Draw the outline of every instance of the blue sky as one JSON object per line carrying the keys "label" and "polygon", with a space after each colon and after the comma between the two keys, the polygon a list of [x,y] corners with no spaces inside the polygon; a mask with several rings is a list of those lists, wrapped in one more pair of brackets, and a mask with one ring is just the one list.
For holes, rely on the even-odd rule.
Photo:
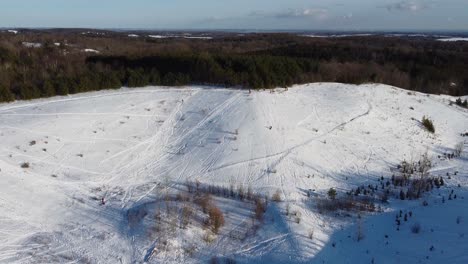
{"label": "blue sky", "polygon": [[275,0],[0,0],[0,27],[73,27],[173,29],[291,29],[328,30],[410,30],[414,29],[431,30],[468,30],[468,0]]}

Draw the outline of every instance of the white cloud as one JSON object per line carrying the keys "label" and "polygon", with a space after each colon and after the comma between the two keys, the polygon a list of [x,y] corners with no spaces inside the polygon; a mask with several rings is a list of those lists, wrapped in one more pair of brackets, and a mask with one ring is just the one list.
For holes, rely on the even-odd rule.
{"label": "white cloud", "polygon": [[392,11],[408,11],[415,12],[430,8],[430,4],[428,1],[414,0],[405,0],[398,2],[389,4],[384,6],[387,10]]}
{"label": "white cloud", "polygon": [[280,12],[272,13],[268,13],[260,11],[254,11],[249,14],[249,16],[254,17],[263,17],[267,18],[269,17],[281,19],[307,18],[312,18],[318,20],[324,20],[328,18],[329,18],[329,13],[327,9],[317,8],[308,8],[304,9],[288,9],[284,11]]}
{"label": "white cloud", "polygon": [[282,12],[275,14],[275,17],[280,18],[305,18],[307,17],[322,20],[328,18],[329,14],[328,10],[327,9],[315,8],[308,8],[306,9],[289,9],[284,12]]}

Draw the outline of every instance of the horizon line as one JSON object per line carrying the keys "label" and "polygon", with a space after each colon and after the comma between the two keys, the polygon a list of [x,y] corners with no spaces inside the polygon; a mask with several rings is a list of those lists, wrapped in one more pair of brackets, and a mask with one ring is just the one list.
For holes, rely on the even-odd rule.
{"label": "horizon line", "polygon": [[244,28],[171,28],[152,28],[112,27],[10,27],[0,26],[1,30],[15,29],[22,30],[96,30],[119,31],[164,31],[169,32],[180,31],[203,32],[230,32],[239,33],[252,32],[285,33],[292,32],[290,33],[307,32],[351,32],[372,33],[370,32],[379,33],[439,33],[443,32],[460,33],[468,33],[468,29],[464,30],[448,29],[299,29],[266,29]]}

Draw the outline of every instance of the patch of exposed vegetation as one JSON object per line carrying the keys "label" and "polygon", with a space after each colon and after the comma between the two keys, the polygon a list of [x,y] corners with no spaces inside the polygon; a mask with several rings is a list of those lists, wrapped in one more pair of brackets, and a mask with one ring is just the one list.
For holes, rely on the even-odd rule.
{"label": "patch of exposed vegetation", "polygon": [[423,116],[422,121],[421,120],[423,127],[424,125],[425,129],[431,133],[435,133],[435,128],[432,120],[425,116]]}

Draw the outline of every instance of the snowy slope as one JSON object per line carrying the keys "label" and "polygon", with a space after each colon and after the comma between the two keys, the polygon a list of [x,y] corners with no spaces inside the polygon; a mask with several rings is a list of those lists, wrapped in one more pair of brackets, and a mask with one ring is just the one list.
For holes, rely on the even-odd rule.
{"label": "snowy slope", "polygon": [[[272,91],[251,91],[200,87],[124,89],[4,104],[0,105],[0,263],[64,263],[73,261],[95,263],[152,263],[207,262],[214,256],[236,259],[239,263],[293,263],[297,262],[330,263],[428,263],[468,263],[468,206],[461,197],[468,197],[468,163],[466,151],[460,158],[446,159],[438,157],[451,152],[457,143],[468,140],[459,134],[468,132],[468,110],[448,104],[456,98],[415,93],[383,85],[366,85],[358,86],[329,83],[319,83]],[[159,240],[146,232],[154,223],[148,215],[153,214],[163,193],[182,189],[187,181],[227,187],[234,184],[252,188],[255,193],[270,196],[279,189],[283,202],[269,204],[263,223],[255,234],[238,241],[226,237],[248,225],[251,204],[222,198],[214,199],[226,213],[226,224],[212,243],[203,242],[204,227],[195,225],[187,230],[177,230],[167,238],[171,245],[157,251]],[[427,151],[433,160],[431,175],[446,177],[446,185],[426,195],[429,206],[422,206],[420,201],[401,201],[392,197],[382,213],[364,214],[362,219],[319,213],[306,193],[310,191],[321,197],[332,187],[338,189],[339,195],[360,185],[375,184],[381,176],[388,180],[393,173],[390,169],[405,160],[414,160]],[[414,216],[397,231],[395,227],[395,211],[413,211]],[[424,115],[434,120],[436,132],[430,135],[419,122]],[[301,216],[300,223],[285,214],[286,206]],[[459,199],[442,202],[452,189],[456,189]],[[356,241],[355,235],[358,224],[365,232],[364,240]],[[409,229],[417,221],[423,229],[420,234],[413,234]],[[190,255],[186,250],[188,246],[195,248]],[[133,225],[131,219],[135,215],[138,223]]]}

